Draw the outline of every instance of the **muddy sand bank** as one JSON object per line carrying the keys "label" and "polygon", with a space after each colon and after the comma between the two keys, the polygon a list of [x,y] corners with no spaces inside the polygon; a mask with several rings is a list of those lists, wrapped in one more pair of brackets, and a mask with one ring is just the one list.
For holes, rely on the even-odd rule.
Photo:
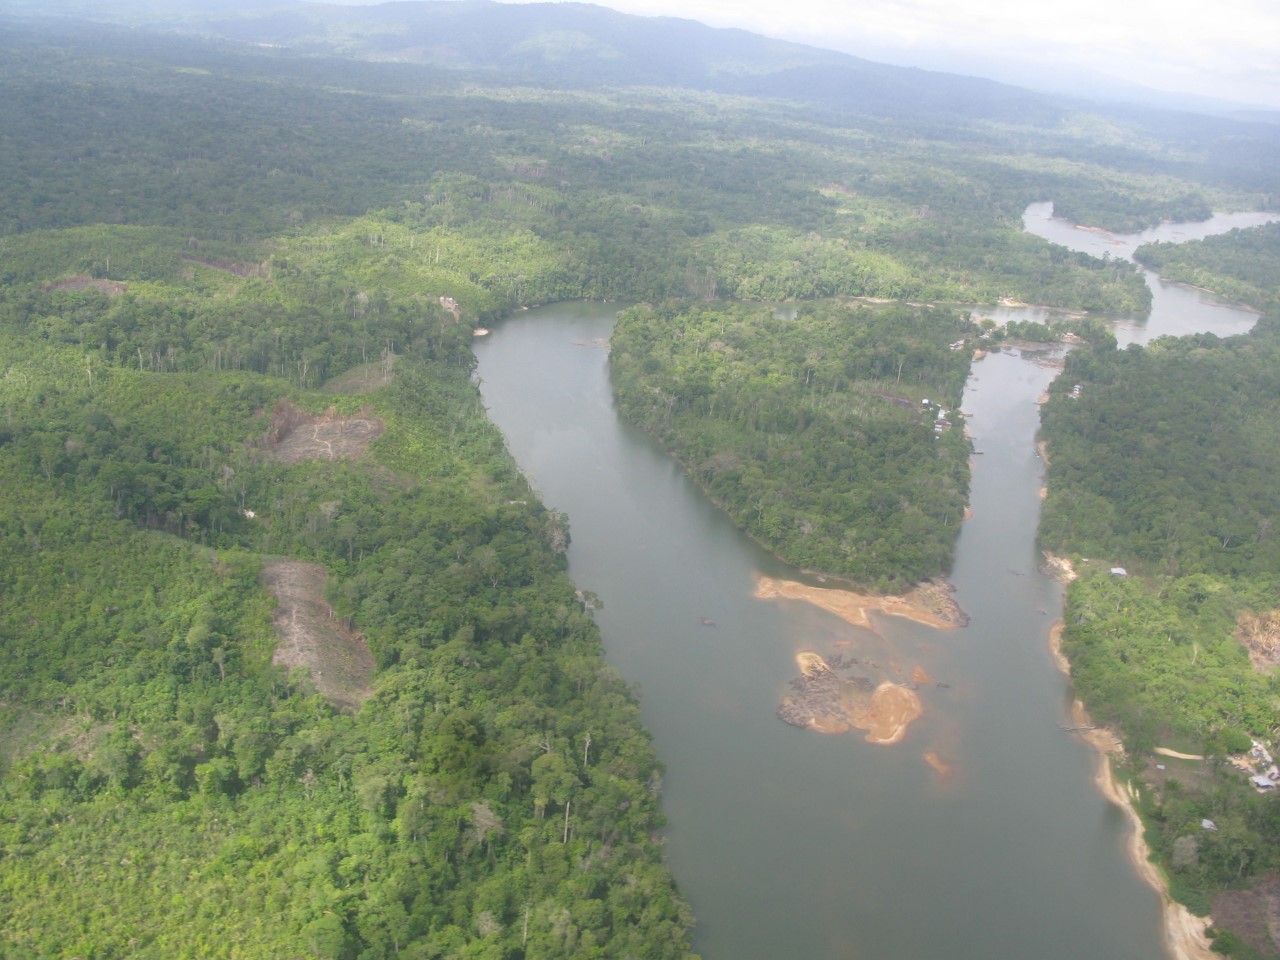
{"label": "muddy sand bank", "polygon": [[786,599],[807,601],[855,626],[872,629],[870,613],[902,617],[939,629],[950,629],[965,626],[969,620],[952,597],[950,585],[940,581],[927,581],[901,596],[882,596],[858,593],[850,590],[812,586],[794,581],[780,580],[761,575],[758,579],[754,595],[757,599],[768,600]]}

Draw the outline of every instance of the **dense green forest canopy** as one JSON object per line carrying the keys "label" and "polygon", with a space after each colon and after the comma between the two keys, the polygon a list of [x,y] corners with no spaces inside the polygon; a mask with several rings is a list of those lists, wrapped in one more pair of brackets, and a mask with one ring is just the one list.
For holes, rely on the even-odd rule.
{"label": "dense green forest canopy", "polygon": [[[536,504],[481,410],[463,358],[420,342],[400,345],[389,384],[363,397],[301,391],[291,377],[240,371],[164,372],[87,358],[79,347],[45,344],[6,326],[0,346],[3,368],[0,473],[7,498],[0,522],[3,733],[4,952],[10,956],[281,956],[306,951],[315,956],[683,955],[688,919],[657,856],[657,766],[627,687],[602,665],[595,627],[560,570],[564,522]],[[269,559],[284,555],[328,570],[328,615],[357,628],[377,660],[363,709],[345,714],[318,696],[305,669],[288,676],[271,663],[277,639],[260,575]],[[365,459],[287,463],[270,454],[271,408],[283,399],[315,412],[378,418],[386,428]]]}
{"label": "dense green forest canopy", "polygon": [[1280,293],[1280,223],[1272,223],[1251,229],[1237,229],[1221,235],[1182,244],[1155,243],[1142,246],[1135,253],[1136,260],[1166,278],[1205,288],[1263,310],[1275,310]]}
{"label": "dense green forest canopy", "polygon": [[956,411],[978,330],[965,316],[940,309],[823,305],[788,311],[767,306],[639,307],[622,312],[614,333],[609,365],[621,413],[657,436],[709,495],[761,544],[798,566],[826,571],[886,590],[902,588],[947,571],[967,496],[969,447]]}
{"label": "dense green forest canopy", "polygon": [[[1272,744],[1280,733],[1275,707],[1280,698],[1275,656],[1280,638],[1280,548],[1274,530],[1280,507],[1275,478],[1280,464],[1280,322],[1274,313],[1280,274],[1257,269],[1275,254],[1274,231],[1263,227],[1175,247],[1160,245],[1141,248],[1141,260],[1164,271],[1273,308],[1250,335],[1222,340],[1210,335],[1158,340],[1144,348],[1119,351],[1106,344],[1073,352],[1042,416],[1050,458],[1049,491],[1039,537],[1054,552],[1089,558],[1068,590],[1064,644],[1078,691],[1096,718],[1118,729],[1129,747],[1141,793],[1148,840],[1169,876],[1173,893],[1198,912],[1240,917],[1229,890],[1246,887],[1280,865],[1277,804],[1253,791],[1236,768],[1171,760],[1168,773],[1158,771],[1149,751],[1161,743],[1213,758],[1249,749],[1251,736]],[[1218,938],[1219,948],[1241,956],[1274,956],[1274,944],[1256,923],[1248,922]],[[1130,574],[1119,579],[1107,571],[1117,563]],[[1078,398],[1068,393],[1077,382],[1083,388]]]}
{"label": "dense green forest canopy", "polygon": [[[549,35],[534,11],[488,4],[389,5],[360,13],[320,7],[251,25],[233,3],[219,26],[174,3],[122,5],[134,24],[169,18],[206,37],[7,17],[0,32],[0,773],[0,932],[6,956],[649,957],[687,956],[690,917],[660,859],[660,774],[630,691],[604,664],[588,606],[562,574],[566,521],[538,504],[479,407],[468,344],[473,326],[522,305],[583,296],[649,301],[621,323],[615,369],[624,402],[760,540],[805,562],[889,587],[946,568],[967,481],[960,430],[935,431],[916,394],[956,406],[972,331],[960,310],[816,304],[790,318],[717,300],[857,297],[988,302],[1007,297],[1077,309],[1140,309],[1147,291],[1129,266],[1084,258],[1020,233],[1025,204],[1053,198],[1075,217],[1109,227],[1221,207],[1273,205],[1275,169],[1261,162],[1270,132],[1244,124],[1213,135],[1147,119],[1115,121],[985,83],[961,85],[734,37],[736,57],[778,56],[768,72],[706,79],[724,34],[684,26],[671,50],[689,69],[658,88],[625,57],[609,80],[555,70],[569,21],[600,43],[620,43],[632,21],[565,6]],[[447,8],[459,16],[512,18],[460,66],[421,57],[381,63],[366,17],[435,16]],[[281,636],[272,612],[291,575],[295,612],[350,661],[328,668],[272,664]],[[338,456],[284,455],[291,432],[341,431],[360,423],[370,443]],[[757,466],[780,455],[799,494],[784,505]],[[270,23],[294,49],[253,46]]]}

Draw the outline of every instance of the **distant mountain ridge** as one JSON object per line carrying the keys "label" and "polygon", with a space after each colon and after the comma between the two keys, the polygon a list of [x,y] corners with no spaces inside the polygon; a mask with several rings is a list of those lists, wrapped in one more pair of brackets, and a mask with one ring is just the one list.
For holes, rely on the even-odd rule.
{"label": "distant mountain ridge", "polygon": [[[500,3],[493,0],[409,0],[365,7],[280,0],[125,0],[106,8],[91,0],[0,0],[11,24],[59,21],[71,32],[85,21],[125,28],[136,40],[173,35],[215,40],[283,58],[337,58],[426,70],[417,83],[455,76],[459,82],[597,91],[609,88],[663,88],[776,101],[784,111],[793,103],[812,120],[867,128],[896,128],[896,134],[981,143],[991,150],[1056,154],[1072,160],[1082,159],[1080,131],[1098,137],[1085,151],[1102,149],[1111,161],[1139,172],[1206,177],[1228,188],[1258,191],[1256,205],[1269,206],[1278,182],[1272,158],[1280,147],[1280,126],[1268,112],[1224,116],[1114,103],[1091,103],[1082,98],[1029,90],[988,79],[878,63],[847,54],[684,19],[633,16],[586,3]],[[1113,123],[1133,131],[1139,139],[1117,146],[1108,131]],[[1135,147],[1142,139],[1165,143],[1159,150]]]}
{"label": "distant mountain ridge", "polygon": [[798,100],[865,116],[920,120],[936,117],[1050,124],[1068,112],[1053,98],[989,80],[881,64],[846,54],[683,19],[632,16],[594,5],[574,3],[503,4],[486,0],[419,0],[370,6],[286,3],[266,7],[238,0],[197,3],[127,2],[111,11],[77,0],[44,3],[16,0],[9,9],[29,16],[65,16],[210,35],[247,44],[380,61],[395,61],[495,74],[523,82],[570,87],[610,85],[672,86],[737,95]]}

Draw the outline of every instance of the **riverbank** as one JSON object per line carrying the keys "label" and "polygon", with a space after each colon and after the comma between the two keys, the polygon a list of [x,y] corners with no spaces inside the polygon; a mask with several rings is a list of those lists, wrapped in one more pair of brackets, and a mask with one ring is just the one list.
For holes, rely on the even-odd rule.
{"label": "riverbank", "polygon": [[869,614],[876,613],[904,618],[939,629],[952,629],[965,626],[969,620],[951,596],[951,587],[943,581],[926,581],[901,596],[863,594],[844,589],[817,587],[795,581],[780,580],[759,574],[753,596],[762,600],[801,600],[817,606],[855,626],[874,629]]}
{"label": "riverbank", "polygon": [[[1071,727],[1096,750],[1097,763],[1094,780],[1103,796],[1121,810],[1129,824],[1129,836],[1126,846],[1126,853],[1138,876],[1156,891],[1161,898],[1162,914],[1162,930],[1166,948],[1172,960],[1213,960],[1221,955],[1212,951],[1206,931],[1212,920],[1195,916],[1183,905],[1172,899],[1167,882],[1160,868],[1150,860],[1151,852],[1144,838],[1145,827],[1137,810],[1132,789],[1115,778],[1112,763],[1114,757],[1124,756],[1123,746],[1114,731],[1094,725],[1082,701],[1077,698],[1072,701]],[[1061,648],[1063,621],[1059,620],[1049,630],[1049,647],[1054,663],[1064,675],[1070,677],[1070,664]]]}

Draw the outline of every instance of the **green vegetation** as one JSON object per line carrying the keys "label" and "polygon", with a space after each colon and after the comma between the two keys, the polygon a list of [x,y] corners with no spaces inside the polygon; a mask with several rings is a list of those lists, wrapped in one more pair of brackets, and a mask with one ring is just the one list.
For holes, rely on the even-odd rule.
{"label": "green vegetation", "polygon": [[[1119,351],[1110,346],[1072,353],[1043,414],[1043,429],[1051,447],[1050,494],[1042,520],[1041,539],[1046,548],[1094,557],[1117,557],[1173,577],[1197,573],[1237,577],[1280,568],[1280,539],[1271,536],[1271,525],[1280,510],[1280,494],[1273,480],[1280,465],[1280,384],[1275,333],[1264,330],[1253,336],[1222,341],[1212,335],[1158,340],[1146,347]],[[1073,400],[1068,392],[1076,382],[1084,386],[1081,397]]]}
{"label": "green vegetation", "polygon": [[[1057,197],[1106,226],[1212,205],[1250,205],[1273,188],[1273,166],[1221,165],[1192,137],[1109,123],[975,83],[929,94],[920,77],[789,52],[766,69],[674,74],[684,89],[652,86],[672,60],[621,57],[604,90],[598,58],[570,58],[556,74],[557,41],[509,23],[502,33],[465,28],[468,68],[345,60],[332,50],[390,56],[357,12],[326,8],[259,21],[230,15],[217,41],[105,27],[9,22],[0,37],[0,811],[0,952],[12,957],[686,957],[691,919],[660,859],[659,769],[627,686],[602,663],[597,630],[564,573],[565,519],[539,506],[486,419],[469,376],[471,327],[524,304],[583,297],[652,301],[621,321],[614,361],[621,400],[759,540],[797,561],[889,588],[946,568],[968,479],[960,430],[935,435],[922,395],[954,410],[967,365],[968,320],[946,308],[807,306],[785,321],[766,308],[706,304],[719,298],[885,297],[987,303],[1004,296],[1076,309],[1140,309],[1148,294],[1130,266],[1074,255],[1019,232],[1025,204]],[[319,567],[325,587],[309,598],[332,633],[368,647],[375,669],[326,699],[333,677],[271,664],[279,639],[265,576],[282,558]],[[360,421],[379,428],[344,458],[282,456],[289,428]],[[1240,704],[1209,727],[1227,738],[1253,723],[1243,686]],[[717,63],[759,66],[775,54],[754,43]],[[1232,527],[1224,551],[1248,564],[1271,548],[1247,549]],[[311,54],[249,46],[273,30]],[[840,80],[827,100],[804,98],[816,75]],[[1231,127],[1256,154],[1266,136]]]}
{"label": "green vegetation", "polygon": [[657,436],[709,495],[758,541],[795,565],[827,571],[884,589],[899,588],[947,571],[968,491],[968,444],[953,412],[947,427],[935,434],[934,415],[957,407],[972,350],[963,342],[977,330],[966,318],[945,310],[903,307],[861,308],[827,304],[804,306],[792,318],[769,307],[634,308],[621,314],[612,339],[611,374],[622,414]]}
{"label": "green vegetation", "polygon": [[[399,341],[391,384],[359,399],[301,391],[293,364],[281,376],[241,371],[162,372],[107,350],[51,343],[22,314],[6,316],[0,345],[1,483],[7,494],[0,519],[3,761],[4,951],[7,956],[358,956],[681,956],[689,920],[658,857],[657,764],[624,683],[601,664],[597,631],[561,571],[562,521],[536,504],[479,404],[452,329],[440,337],[438,318],[411,324],[426,335]],[[288,676],[273,666],[272,602],[258,580],[264,557],[281,553],[324,565],[334,616],[358,626],[378,661],[370,700],[352,716],[317,697],[305,669]],[[311,410],[379,417],[387,428],[365,459],[285,463],[270,454],[271,407],[282,397]],[[229,299],[245,311],[268,306],[251,283]],[[304,353],[336,330],[321,324],[296,346]],[[121,324],[131,312],[123,295],[103,310]],[[368,317],[351,317],[336,331],[355,339]],[[232,337],[250,333],[244,323],[223,322]]]}
{"label": "green vegetation", "polygon": [[[1234,766],[1172,762],[1168,774],[1155,775],[1151,749],[1160,744],[1215,758],[1248,749],[1251,736],[1273,745],[1280,734],[1276,711],[1280,687],[1275,665],[1280,587],[1280,546],[1273,529],[1280,502],[1274,479],[1280,468],[1280,335],[1275,317],[1267,317],[1252,335],[1224,340],[1209,336],[1157,340],[1146,348],[1117,351],[1110,343],[1072,353],[1042,417],[1050,457],[1049,490],[1039,537],[1053,552],[1091,557],[1069,589],[1064,644],[1078,692],[1094,717],[1122,734],[1140,785],[1148,841],[1168,874],[1174,895],[1203,914],[1224,891],[1280,867],[1280,810],[1272,798],[1257,795]],[[1217,945],[1245,957],[1250,948],[1233,933]],[[1120,579],[1107,572],[1112,563],[1126,566],[1130,576]],[[1084,387],[1078,399],[1067,393],[1076,382]],[[1202,829],[1201,820],[1212,820],[1217,830]]]}
{"label": "green vegetation", "polygon": [[1277,280],[1280,275],[1280,223],[1272,223],[1251,229],[1235,229],[1225,234],[1182,244],[1155,243],[1142,246],[1135,253],[1136,260],[1166,278],[1209,289],[1231,299],[1246,303],[1262,310],[1273,309],[1280,298]]}

